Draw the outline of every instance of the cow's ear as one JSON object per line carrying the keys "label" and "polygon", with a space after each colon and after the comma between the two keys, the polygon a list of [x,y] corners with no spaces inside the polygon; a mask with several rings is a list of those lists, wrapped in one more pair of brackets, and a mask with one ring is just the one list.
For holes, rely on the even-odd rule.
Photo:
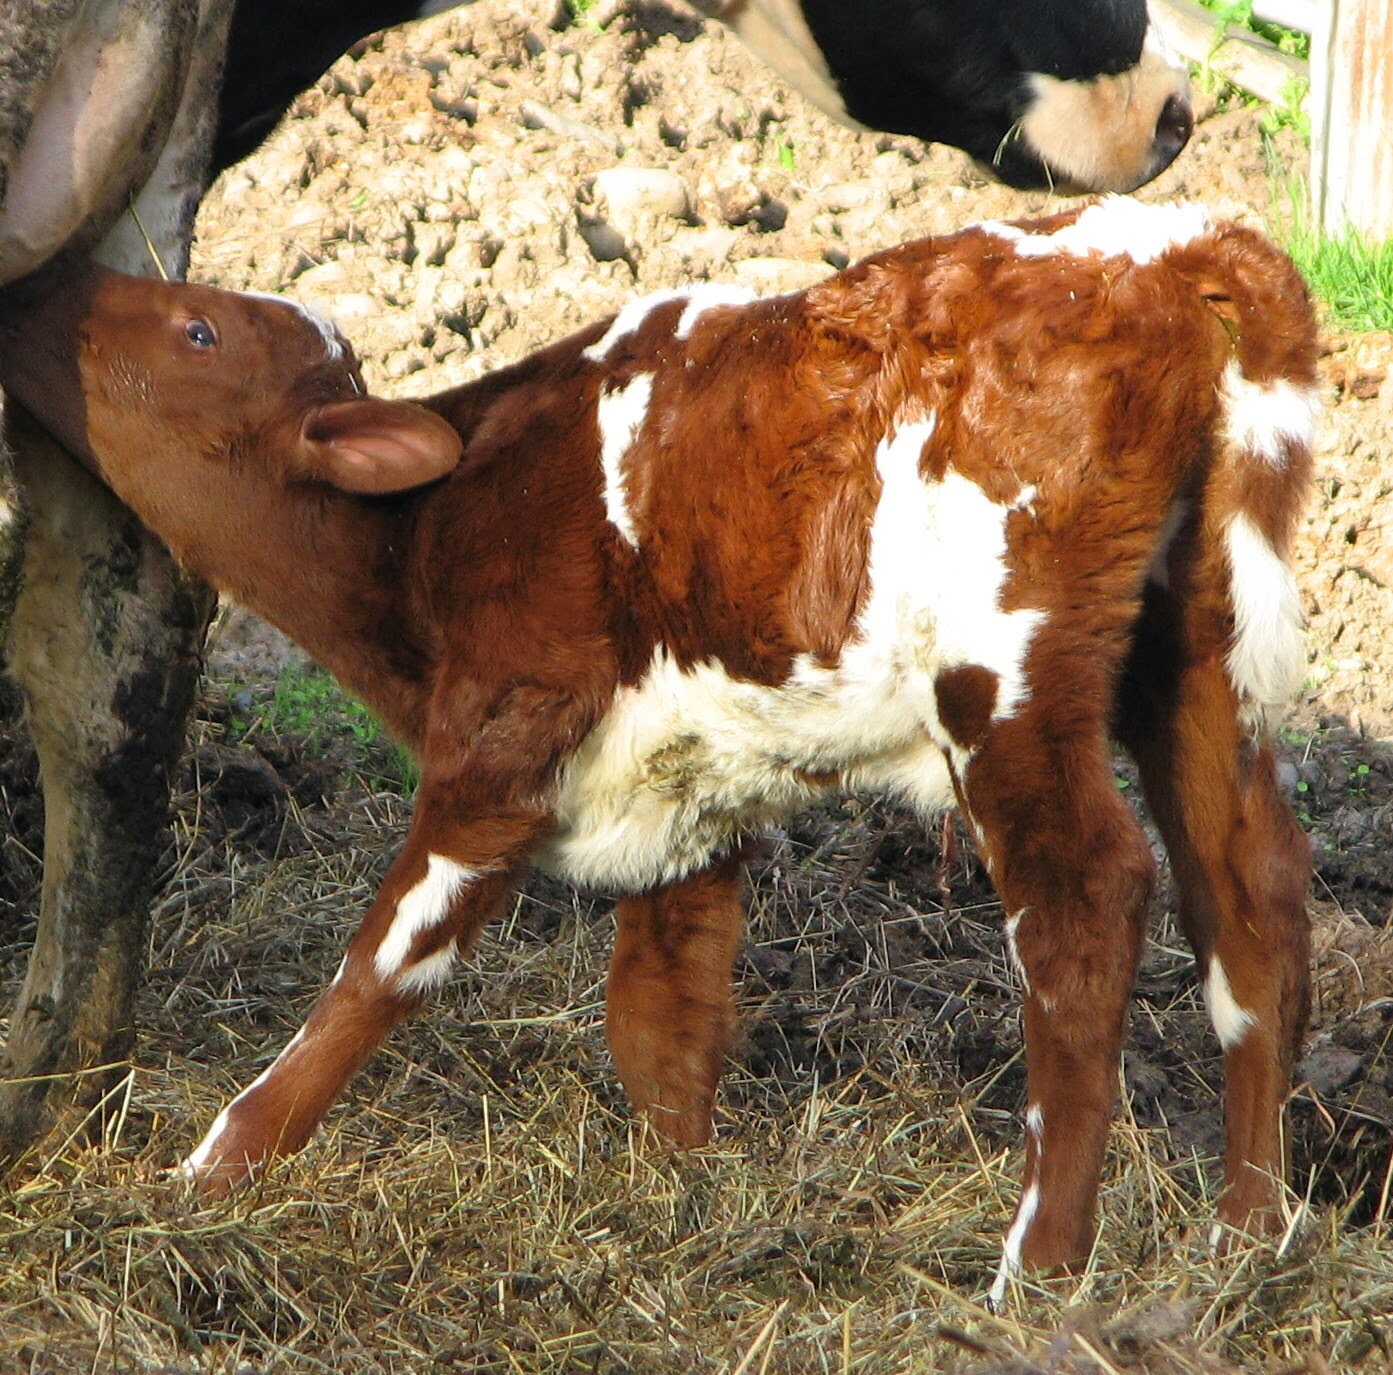
{"label": "cow's ear", "polygon": [[379,495],[404,491],[436,480],[458,465],[463,443],[453,428],[437,414],[408,402],[368,398],[328,404],[307,414],[300,432],[301,472],[351,494]]}

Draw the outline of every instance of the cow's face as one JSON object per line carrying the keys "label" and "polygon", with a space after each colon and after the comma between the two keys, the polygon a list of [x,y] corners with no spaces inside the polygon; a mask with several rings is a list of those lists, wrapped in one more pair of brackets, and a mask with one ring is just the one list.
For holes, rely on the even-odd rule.
{"label": "cow's face", "polygon": [[1144,0],[865,0],[710,0],[701,7],[733,27],[754,51],[827,113],[853,123],[945,143],[966,151],[995,177],[1018,188],[1127,192],[1157,176],[1185,146],[1193,126],[1187,76],[1149,30]]}

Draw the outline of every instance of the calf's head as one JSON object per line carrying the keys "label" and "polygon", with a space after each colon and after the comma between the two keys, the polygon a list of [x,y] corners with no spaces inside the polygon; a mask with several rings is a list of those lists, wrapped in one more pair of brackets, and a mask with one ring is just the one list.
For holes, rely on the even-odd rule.
{"label": "calf's head", "polygon": [[240,503],[252,509],[269,495],[300,484],[324,484],[352,494],[385,494],[418,486],[443,475],[458,462],[461,441],[444,420],[414,405],[367,396],[352,349],[332,325],[288,300],[134,277],[87,263],[69,263],[0,292],[0,383],[178,549],[180,526],[203,510],[222,516],[218,503]]}

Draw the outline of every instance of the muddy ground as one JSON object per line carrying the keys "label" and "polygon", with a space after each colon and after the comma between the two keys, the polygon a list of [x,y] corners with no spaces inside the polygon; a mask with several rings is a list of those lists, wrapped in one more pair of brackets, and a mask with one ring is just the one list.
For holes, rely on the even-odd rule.
{"label": "muddy ground", "polygon": [[[351,334],[376,389],[408,397],[480,375],[648,291],[704,279],[791,290],[887,244],[983,218],[1032,214],[1046,201],[989,184],[957,154],[834,127],[775,84],[731,39],[666,3],[595,7],[581,24],[519,0],[486,0],[362,46],[300,100],[265,149],[219,181],[202,214],[193,275],[225,286],[291,292],[324,308]],[[216,642],[156,926],[141,1059],[160,1087],[132,1107],[127,1150],[143,1161],[185,1146],[238,1074],[229,1063],[263,1061],[294,1027],[400,837],[406,809],[381,788],[397,766],[376,746],[271,728],[270,685],[292,652],[255,622],[235,615]],[[1315,847],[1316,1014],[1291,1113],[1296,1182],[1325,1220],[1340,1217],[1383,1245],[1393,1102],[1393,689],[1386,643],[1393,602],[1393,340],[1330,334],[1322,372],[1328,409],[1297,563],[1310,629],[1308,685],[1281,733],[1282,776]],[[942,1128],[940,1147],[961,1153],[1015,1149],[1023,1084],[1012,994],[990,890],[967,849],[951,864],[910,819],[870,800],[831,805],[771,838],[751,874],[758,896],[739,980],[743,1024],[724,1105],[723,1132],[737,1140],[751,1114],[791,1134],[817,1096],[903,1079],[908,1062],[933,1100],[966,1105],[963,1131]],[[597,1014],[575,1015],[565,1050],[538,1046],[556,992],[515,972],[533,958],[585,966],[592,993],[601,979],[606,905],[539,882],[448,1001],[465,1026],[457,1055],[486,1057],[486,1081],[518,1085],[553,1055],[598,1085],[607,1083]],[[1184,950],[1163,909],[1145,959],[1125,1064],[1124,1120],[1147,1137],[1151,1157],[1209,1184],[1222,1131],[1215,1098],[1219,1062]],[[1205,97],[1193,146],[1142,198],[1201,198],[1229,213],[1267,218],[1286,204],[1280,178],[1305,162],[1294,133],[1262,138],[1256,113]],[[37,890],[39,823],[32,759],[16,733],[0,767],[0,954],[5,1006],[18,988]],[[371,1070],[354,1103],[395,1088],[400,1138],[409,1139],[436,1104],[411,1098],[461,1074],[437,1028],[406,1032],[390,1069]],[[517,1002],[487,1003],[489,958],[511,960]],[[985,1237],[980,1256],[941,1269],[948,1284],[971,1286],[995,1243]],[[463,1004],[482,995],[500,1025],[535,1017],[525,1033],[489,1031]],[[1350,1342],[1342,1358],[1376,1360],[1387,1330]],[[290,870],[302,886],[291,910],[274,886]],[[684,1369],[629,1356],[594,1368]],[[781,1349],[770,1369],[820,1369]],[[242,894],[276,894],[237,916]],[[452,1369],[496,1368],[479,1354]],[[722,1283],[749,1280],[734,1260]],[[477,1129],[474,1098],[458,1110]],[[586,1089],[614,1103],[614,1086]]]}

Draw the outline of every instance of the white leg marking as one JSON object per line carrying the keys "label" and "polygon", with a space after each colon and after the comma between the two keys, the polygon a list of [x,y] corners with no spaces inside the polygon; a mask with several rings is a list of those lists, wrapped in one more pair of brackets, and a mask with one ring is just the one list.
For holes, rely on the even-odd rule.
{"label": "white leg marking", "polygon": [[1243,376],[1237,361],[1233,359],[1226,368],[1221,389],[1226,408],[1225,435],[1231,442],[1277,469],[1286,468],[1291,448],[1308,448],[1313,444],[1320,407],[1319,396],[1313,388],[1296,385],[1283,378],[1264,384],[1253,383]]}
{"label": "white leg marking", "polygon": [[1028,1106],[1025,1118],[1027,1130],[1034,1136],[1037,1146],[1037,1161],[1042,1153],[1043,1125],[1043,1110],[1037,1102]]}
{"label": "white leg marking", "polygon": [[435,991],[446,982],[457,960],[457,943],[453,940],[438,951],[416,962],[398,975],[396,986],[399,992],[409,995],[422,995]]}
{"label": "white leg marking", "polygon": [[227,1104],[217,1116],[202,1141],[179,1166],[179,1173],[185,1178],[196,1179],[208,1165],[216,1164],[218,1159],[217,1142],[227,1127],[232,1110],[268,1079],[277,1066],[300,1044],[304,1036],[304,1028],[301,1027],[274,1060],[258,1077]]}
{"label": "white leg marking", "polygon": [[1219,959],[1215,957],[1211,959],[1204,989],[1204,998],[1210,1018],[1222,1047],[1227,1052],[1242,1041],[1249,1028],[1257,1023],[1257,1017],[1239,1005],[1232,992],[1227,976]]}
{"label": "white leg marking", "polygon": [[1039,1208],[1040,1196],[1038,1184],[1032,1183],[1024,1193],[1016,1216],[1004,1241],[1002,1258],[994,1281],[989,1292],[989,1303],[995,1309],[999,1309],[1004,1302],[1009,1281],[1021,1273],[1021,1255],[1027,1232]]}
{"label": "white leg marking", "polygon": [[602,392],[597,405],[597,418],[601,440],[601,458],[605,482],[605,501],[607,516],[624,540],[633,548],[638,548],[637,534],[628,505],[621,463],[644,423],[652,393],[653,374],[639,374],[624,388]]}
{"label": "white leg marking", "polygon": [[1244,513],[1232,517],[1224,533],[1231,571],[1230,590],[1235,619],[1234,640],[1225,659],[1229,677],[1236,690],[1255,707],[1258,725],[1267,712],[1284,706],[1299,688],[1304,672],[1303,618],[1296,583],[1290,568],[1278,556],[1268,540]]}
{"label": "white leg marking", "polygon": [[398,974],[418,934],[445,919],[453,902],[465,885],[479,878],[479,872],[462,866],[443,856],[432,853],[428,855],[427,874],[399,899],[393,922],[374,955],[374,967],[384,981]]}
{"label": "white leg marking", "polygon": [[1028,973],[1019,953],[1017,942],[1017,934],[1021,920],[1029,912],[1029,908],[1025,908],[1007,917],[1005,923],[1006,942],[1011,965],[1020,982],[1023,992],[1029,995],[1032,991]]}

